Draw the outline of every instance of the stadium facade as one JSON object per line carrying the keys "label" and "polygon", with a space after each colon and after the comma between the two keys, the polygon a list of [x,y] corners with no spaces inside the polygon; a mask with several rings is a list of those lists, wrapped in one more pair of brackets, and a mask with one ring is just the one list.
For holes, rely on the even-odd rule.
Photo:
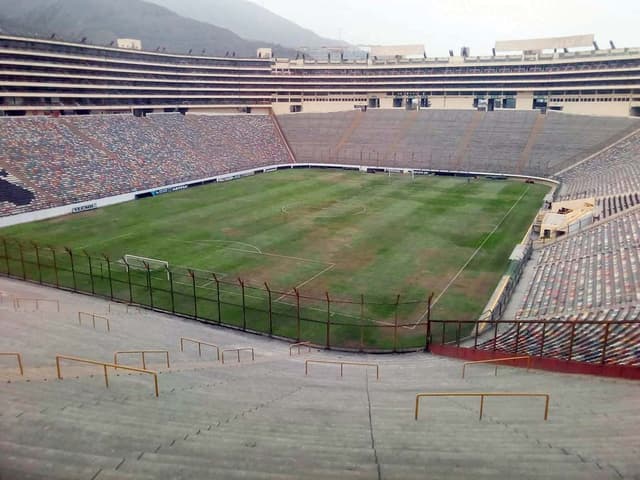
{"label": "stadium facade", "polygon": [[[361,60],[314,61],[306,59],[247,59],[206,57],[121,49],[40,39],[0,35],[0,115],[43,114],[77,114],[127,112],[138,114],[173,111],[196,113],[262,113],[333,112],[367,108],[394,109],[420,109],[555,110],[577,114],[612,116],[640,116],[640,48],[595,49],[569,52],[566,38],[537,40],[529,43],[497,42],[499,49],[523,49],[517,54],[482,56],[453,56],[438,58],[371,57]],[[554,46],[554,52],[543,53]]]}

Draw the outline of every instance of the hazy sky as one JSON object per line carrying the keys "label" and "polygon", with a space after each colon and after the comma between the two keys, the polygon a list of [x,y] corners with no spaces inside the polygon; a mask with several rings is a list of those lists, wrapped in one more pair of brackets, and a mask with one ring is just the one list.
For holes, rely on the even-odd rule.
{"label": "hazy sky", "polygon": [[451,49],[458,51],[461,46],[470,46],[473,54],[489,54],[496,40],[543,37],[593,33],[601,48],[608,47],[608,41],[613,39],[617,46],[640,47],[640,0],[252,0],[262,6],[326,37],[339,38],[354,44],[425,44],[428,56],[444,56]]}

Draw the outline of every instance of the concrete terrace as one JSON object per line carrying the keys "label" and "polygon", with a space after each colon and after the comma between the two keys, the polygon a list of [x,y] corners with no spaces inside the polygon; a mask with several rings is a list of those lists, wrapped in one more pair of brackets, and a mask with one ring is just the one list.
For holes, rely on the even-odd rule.
{"label": "concrete terrace", "polygon": [[[288,343],[146,311],[125,311],[125,307],[97,299],[0,278],[0,351],[21,351],[26,375],[20,376],[14,359],[0,356],[0,479],[243,479],[441,479],[458,478],[477,479],[514,478],[601,479],[640,478],[640,384],[628,381],[502,368],[494,378],[492,366],[469,366],[465,380],[460,378],[462,362],[426,354],[372,356],[319,351],[289,357]],[[147,367],[159,371],[160,396],[154,397],[152,379],[147,375],[110,371],[110,388],[106,390],[101,367],[63,362],[64,380],[56,380],[54,355],[65,354],[112,362],[114,350],[170,349],[171,368],[162,365],[162,356],[149,356]],[[416,392],[477,392],[542,392],[552,394],[548,422],[543,422],[543,399],[486,399],[483,421],[478,420],[479,398],[422,399],[419,421],[412,418]],[[212,349],[204,347],[201,359],[194,344],[179,352],[179,336],[198,338],[225,347],[254,346],[255,362],[245,352],[240,363],[231,355],[222,366]],[[375,370],[346,366],[342,379],[336,365],[310,365],[310,375],[304,376],[304,359],[338,360],[379,363],[381,379],[376,381]],[[27,301],[15,312],[12,297],[59,299],[62,312],[45,303],[38,312]],[[108,316],[112,330],[108,334],[101,323],[77,325],[78,310]],[[123,363],[139,366],[138,358],[124,356]]]}

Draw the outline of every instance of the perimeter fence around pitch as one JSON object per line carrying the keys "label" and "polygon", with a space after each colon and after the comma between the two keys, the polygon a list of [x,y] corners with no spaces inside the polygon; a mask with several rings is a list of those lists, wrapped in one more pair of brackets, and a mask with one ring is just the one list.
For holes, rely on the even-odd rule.
{"label": "perimeter fence around pitch", "polygon": [[[147,264],[142,269],[127,265],[124,259],[98,255],[82,250],[41,245],[0,236],[0,274],[62,289],[89,294],[158,311],[171,313],[207,322],[282,338],[308,341],[323,347],[360,351],[409,351],[427,348],[429,329],[430,299],[406,300],[400,295],[379,296],[361,295],[354,298],[337,297],[328,292],[321,296],[309,295],[295,288],[284,291],[271,288],[267,283],[256,285],[246,280],[208,271],[178,267],[155,269]],[[445,336],[452,339],[456,333],[452,328]]]}

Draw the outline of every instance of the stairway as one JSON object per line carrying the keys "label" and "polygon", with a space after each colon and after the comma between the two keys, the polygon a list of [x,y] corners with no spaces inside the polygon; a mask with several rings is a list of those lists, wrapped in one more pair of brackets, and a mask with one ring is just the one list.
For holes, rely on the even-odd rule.
{"label": "stairway", "polygon": [[462,166],[467,154],[467,152],[477,128],[485,117],[486,112],[476,111],[473,115],[471,122],[467,126],[464,135],[461,140],[456,149],[453,159],[451,170],[456,171],[462,170]]}
{"label": "stairway", "polygon": [[516,169],[516,173],[520,174],[524,173],[525,169],[529,164],[533,148],[537,141],[539,133],[543,130],[546,117],[546,115],[538,114],[535,121],[528,138],[527,142],[520,155]]}

